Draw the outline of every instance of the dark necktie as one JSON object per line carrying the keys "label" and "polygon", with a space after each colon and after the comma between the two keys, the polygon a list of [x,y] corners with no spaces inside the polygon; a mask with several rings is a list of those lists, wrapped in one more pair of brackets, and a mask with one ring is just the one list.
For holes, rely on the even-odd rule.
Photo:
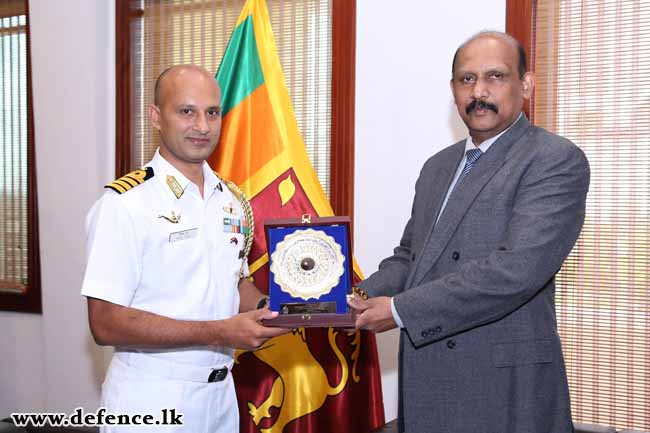
{"label": "dark necktie", "polygon": [[483,152],[478,148],[474,148],[476,149],[471,149],[466,152],[466,162],[464,167],[456,183],[457,186],[471,170],[475,164],[481,156]]}
{"label": "dark necktie", "polygon": [[[453,185],[452,192],[456,189],[463,179],[470,171],[481,156],[483,152],[477,148],[467,150],[466,155],[466,162],[455,184]],[[436,225],[442,214],[448,203],[446,198],[436,221]]]}

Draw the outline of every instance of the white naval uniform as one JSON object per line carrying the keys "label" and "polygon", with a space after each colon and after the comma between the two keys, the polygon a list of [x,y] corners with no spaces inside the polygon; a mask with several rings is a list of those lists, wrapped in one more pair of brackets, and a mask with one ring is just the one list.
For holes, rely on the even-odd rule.
{"label": "white naval uniform", "polygon": [[[237,314],[239,305],[238,283],[243,263],[245,276],[249,270],[240,256],[245,244],[244,234],[234,232],[233,223],[245,220],[244,211],[239,201],[211,170],[207,163],[203,164],[204,184],[204,198],[200,194],[198,188],[157,153],[147,166],[153,168],[154,177],[121,194],[108,190],[90,210],[87,220],[87,266],[82,289],[83,295],[177,319],[202,321],[224,319]],[[239,416],[231,373],[223,381],[206,383],[212,368],[232,367],[234,350],[226,347],[192,347],[169,349],[129,349],[117,347],[102,389],[102,404],[110,413],[151,414],[158,418],[162,408],[175,408],[184,415],[182,428],[174,427],[104,427],[102,432],[123,431],[225,432],[238,432]],[[168,176],[173,176],[181,188],[182,194],[178,199],[167,182]]]}

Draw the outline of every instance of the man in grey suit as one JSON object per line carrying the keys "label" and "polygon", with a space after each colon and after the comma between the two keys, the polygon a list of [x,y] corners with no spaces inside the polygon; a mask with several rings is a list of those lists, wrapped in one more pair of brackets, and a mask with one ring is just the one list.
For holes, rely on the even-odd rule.
{"label": "man in grey suit", "polygon": [[371,297],[349,301],[357,312],[357,327],[378,332],[400,326],[399,374],[400,400],[398,422],[401,433],[565,433],[573,431],[566,372],[556,325],[554,277],[576,241],[584,221],[586,196],[589,183],[589,165],[582,151],[570,141],[530,124],[522,112],[524,103],[532,94],[535,79],[526,69],[525,51],[516,40],[504,33],[482,31],[457,49],[452,68],[451,87],[459,114],[469,130],[469,137],[437,153],[426,162],[417,181],[411,217],[392,256],[382,261],[378,270],[359,286]]}

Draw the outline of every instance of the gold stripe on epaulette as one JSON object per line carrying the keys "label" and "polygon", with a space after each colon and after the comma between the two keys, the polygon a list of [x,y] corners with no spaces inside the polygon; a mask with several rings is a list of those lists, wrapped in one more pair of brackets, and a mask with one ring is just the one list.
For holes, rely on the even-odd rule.
{"label": "gold stripe on epaulette", "polygon": [[121,194],[127,191],[120,185],[114,182],[111,183],[104,186],[107,188],[111,189],[120,194]]}
{"label": "gold stripe on epaulette", "polygon": [[131,178],[127,175],[126,175],[119,179],[120,182],[124,182],[128,183],[131,187],[134,187],[140,184],[140,183],[135,180]]}
{"label": "gold stripe on epaulette", "polygon": [[154,177],[154,171],[152,167],[147,167],[143,169],[139,169],[125,175],[120,178],[115,180],[109,184],[105,185],[105,187],[113,190],[120,194],[124,193],[134,187],[139,185],[143,183],[150,178]]}
{"label": "gold stripe on epaulette", "polygon": [[125,177],[128,177],[134,180],[140,184],[154,176],[153,168],[149,167],[144,168],[146,169],[139,169],[125,175]]}
{"label": "gold stripe on epaulette", "polygon": [[128,190],[132,188],[133,187],[130,183],[126,182],[121,178],[116,180],[112,183],[118,184],[124,188],[126,190]]}

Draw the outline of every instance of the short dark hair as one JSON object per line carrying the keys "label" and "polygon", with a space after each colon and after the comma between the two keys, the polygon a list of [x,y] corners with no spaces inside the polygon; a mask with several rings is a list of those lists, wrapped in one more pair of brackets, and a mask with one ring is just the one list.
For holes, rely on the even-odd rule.
{"label": "short dark hair", "polygon": [[520,79],[523,78],[527,70],[527,62],[526,53],[524,47],[517,39],[506,33],[494,31],[482,31],[472,36],[457,48],[452,61],[452,80],[455,73],[455,65],[460,51],[469,43],[481,37],[487,37],[489,36],[504,39],[509,42],[515,44],[518,54],[518,71]]}

